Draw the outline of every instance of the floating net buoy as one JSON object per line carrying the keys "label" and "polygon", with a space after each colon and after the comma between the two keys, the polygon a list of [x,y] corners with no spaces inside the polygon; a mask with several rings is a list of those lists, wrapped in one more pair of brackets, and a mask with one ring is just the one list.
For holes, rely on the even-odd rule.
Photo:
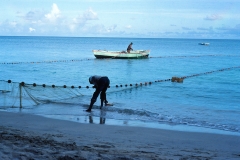
{"label": "floating net buoy", "polygon": [[176,77],[172,77],[171,82],[174,82],[183,83],[183,78]]}

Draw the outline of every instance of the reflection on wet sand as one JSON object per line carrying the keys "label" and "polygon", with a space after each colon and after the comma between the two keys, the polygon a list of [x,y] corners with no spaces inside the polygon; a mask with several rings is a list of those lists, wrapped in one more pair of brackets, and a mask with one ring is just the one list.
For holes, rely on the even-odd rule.
{"label": "reflection on wet sand", "polygon": [[[106,118],[105,119],[106,114],[107,113],[101,110],[100,119],[99,124],[105,124]],[[90,114],[89,117],[89,123],[94,123],[93,118]]]}
{"label": "reflection on wet sand", "polygon": [[[106,118],[100,117],[100,121],[99,124],[105,124],[105,122]],[[94,123],[93,118],[92,116],[89,116],[89,123]]]}

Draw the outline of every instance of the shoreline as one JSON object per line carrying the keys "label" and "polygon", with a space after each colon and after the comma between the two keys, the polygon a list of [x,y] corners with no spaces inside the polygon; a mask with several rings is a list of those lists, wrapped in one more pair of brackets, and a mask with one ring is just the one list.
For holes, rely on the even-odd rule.
{"label": "shoreline", "polygon": [[104,125],[79,123],[70,121],[54,119],[44,117],[30,114],[5,112],[0,111],[0,138],[1,142],[0,147],[0,157],[3,159],[27,159],[31,158],[36,159],[107,159],[192,159],[240,159],[240,136],[228,135],[209,133],[202,133],[182,131],[178,131],[140,127],[126,126]]}
{"label": "shoreline", "polygon": [[56,119],[60,120],[64,120],[74,122],[88,124],[98,124],[114,126],[133,127],[139,127],[148,128],[159,129],[177,131],[181,131],[203,133],[210,133],[227,135],[231,135],[240,136],[240,134],[239,132],[235,132],[224,130],[214,129],[210,128],[206,128],[198,126],[180,125],[159,123],[153,122],[148,122],[137,120],[122,120],[106,118],[99,117],[93,116],[77,116],[74,118],[64,118],[54,115],[38,115],[40,116],[48,118]]}
{"label": "shoreline", "polygon": [[147,128],[159,129],[177,131],[195,132],[206,133],[210,133],[228,135],[233,135],[240,136],[240,132],[237,132],[225,130],[216,129],[212,128],[208,128],[200,126],[189,125],[175,124],[171,124],[146,121],[136,120],[115,119],[99,117],[91,114],[87,115],[68,115],[48,114],[37,114],[30,112],[9,111],[5,110],[0,110],[0,112],[21,113],[25,114],[29,114],[48,118],[53,119],[62,120],[86,124],[98,124],[114,126],[140,127]]}

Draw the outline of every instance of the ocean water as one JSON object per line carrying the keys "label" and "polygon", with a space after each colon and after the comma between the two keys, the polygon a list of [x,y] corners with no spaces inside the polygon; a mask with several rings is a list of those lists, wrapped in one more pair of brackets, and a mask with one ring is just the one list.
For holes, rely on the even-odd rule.
{"label": "ocean water", "polygon": [[[191,129],[198,131],[213,130],[217,132],[224,132],[240,134],[240,40],[198,39],[162,39],[140,38],[115,38],[39,37],[7,37],[1,36],[0,41],[0,83],[0,110],[11,112],[21,112],[84,123],[94,123],[99,124],[137,126],[186,130]],[[88,107],[93,90],[87,79],[93,75],[106,75],[111,80],[106,99],[114,105],[99,110],[100,100],[96,102],[91,113],[84,112]],[[130,42],[133,42],[133,50],[150,49],[150,57],[146,59],[97,59],[93,56],[92,49],[125,50]],[[21,109],[19,105],[19,82],[29,84],[22,96],[27,98],[27,103],[23,103]],[[182,83],[171,82],[170,78],[175,77],[186,77]],[[207,46],[198,45],[202,42],[211,43]],[[74,92],[69,88],[75,85]],[[68,89],[63,89],[62,85],[66,85]],[[83,86],[78,91],[76,86]],[[49,86],[43,89],[42,84]],[[15,83],[7,83],[8,79]],[[34,89],[33,82],[38,85]],[[42,96],[41,101],[35,101]],[[52,88],[53,84],[58,87]]]}

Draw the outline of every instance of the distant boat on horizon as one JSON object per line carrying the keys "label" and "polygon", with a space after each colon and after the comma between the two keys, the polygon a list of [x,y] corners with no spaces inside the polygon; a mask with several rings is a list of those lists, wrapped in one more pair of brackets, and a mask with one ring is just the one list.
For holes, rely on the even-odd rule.
{"label": "distant boat on horizon", "polygon": [[210,43],[199,43],[199,45],[210,45]]}

